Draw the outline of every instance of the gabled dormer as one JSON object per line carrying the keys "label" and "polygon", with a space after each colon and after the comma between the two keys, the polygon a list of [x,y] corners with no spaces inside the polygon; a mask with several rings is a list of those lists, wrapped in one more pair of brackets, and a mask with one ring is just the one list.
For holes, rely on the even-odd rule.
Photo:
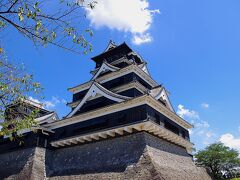
{"label": "gabled dormer", "polygon": [[129,97],[121,95],[114,93],[109,90],[108,90],[102,86],[98,83],[97,82],[93,82],[91,86],[88,91],[84,97],[72,111],[67,117],[71,117],[80,110],[83,105],[92,97],[94,97],[98,95],[98,94],[106,98],[111,100],[112,101],[118,102],[122,102],[126,100],[131,99],[131,97]]}
{"label": "gabled dormer", "polygon": [[109,72],[113,72],[119,70],[120,68],[114,66],[106,62],[103,62],[100,68],[96,69],[96,71],[92,72],[93,75],[92,80],[93,80],[100,76],[101,75],[105,74]]}
{"label": "gabled dormer", "polygon": [[150,75],[149,71],[147,67],[147,63],[143,63],[138,66],[147,74]]}
{"label": "gabled dormer", "polygon": [[166,90],[161,84],[160,86],[158,86],[154,88],[150,91],[150,95],[160,102],[169,109],[174,112],[174,110],[170,101],[169,96],[168,98],[169,93]]}

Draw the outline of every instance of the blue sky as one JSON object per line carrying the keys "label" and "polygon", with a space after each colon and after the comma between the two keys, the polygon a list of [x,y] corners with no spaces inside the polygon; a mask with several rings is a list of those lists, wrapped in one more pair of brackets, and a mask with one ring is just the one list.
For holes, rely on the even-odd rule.
{"label": "blue sky", "polygon": [[148,66],[152,76],[158,83],[162,83],[171,93],[170,98],[177,112],[183,117],[194,124],[195,128],[191,132],[191,140],[196,144],[196,148],[200,149],[211,143],[221,139],[227,146],[240,149],[240,41],[240,13],[239,9],[240,4],[239,0],[211,0],[193,1],[189,0],[149,1],[132,0],[130,4],[123,0],[115,0],[106,0],[107,5],[100,1],[100,8],[93,13],[87,12],[88,18],[83,20],[85,25],[90,25],[94,32],[94,36],[91,40],[93,47],[93,52],[87,55],[75,54],[49,45],[45,48],[36,48],[31,42],[12,30],[1,32],[2,36],[0,40],[7,52],[9,59],[19,63],[24,63],[30,73],[34,74],[36,81],[40,82],[44,88],[45,101],[51,109],[55,109],[61,117],[65,115],[71,110],[64,104],[71,101],[71,93],[67,91],[67,88],[86,82],[91,78],[90,72],[94,67],[94,63],[89,59],[104,50],[110,39],[119,44],[124,41],[144,58],[148,62]]}

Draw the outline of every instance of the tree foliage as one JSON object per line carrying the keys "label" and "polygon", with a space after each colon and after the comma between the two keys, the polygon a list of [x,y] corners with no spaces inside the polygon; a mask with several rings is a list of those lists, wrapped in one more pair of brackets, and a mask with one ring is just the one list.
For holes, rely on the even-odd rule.
{"label": "tree foliage", "polygon": [[225,146],[221,143],[215,143],[210,145],[203,150],[199,151],[195,156],[196,160],[196,164],[199,165],[206,167],[216,180],[217,179],[221,179],[225,176],[223,175],[231,173],[232,169],[239,167],[240,167],[240,160],[238,151],[235,150]]}
{"label": "tree foliage", "polygon": [[[92,31],[87,28],[80,29],[79,25],[83,24],[81,16],[84,16],[81,8],[88,8],[92,9],[96,3],[95,1],[90,1],[90,3],[85,3],[84,0],[73,1],[59,0],[15,0],[0,0],[0,29],[13,28],[17,30],[26,37],[33,41],[37,45],[45,45],[49,43],[58,47],[74,52],[78,53],[82,52],[86,53],[92,50],[92,46],[86,38],[87,34],[91,36],[93,35]],[[71,41],[72,43],[65,43]],[[65,45],[70,44],[70,46]]]}
{"label": "tree foliage", "polygon": [[[93,9],[97,1],[89,1],[79,0],[75,1],[71,0],[0,0],[0,32],[10,29],[14,29],[33,42],[35,46],[46,46],[48,43],[72,52],[85,54],[92,50],[92,46],[87,37],[93,36],[93,32],[87,27],[84,27],[83,19],[84,15],[83,8],[88,8]],[[34,120],[36,116],[37,112],[33,111],[20,120],[13,115],[11,119],[7,118],[5,111],[12,104],[17,103],[24,107],[24,101],[30,93],[38,94],[41,89],[40,84],[33,81],[33,76],[25,72],[24,68],[15,65],[6,60],[5,52],[3,47],[0,43],[0,129],[0,136],[5,135],[10,136],[17,133],[23,129],[30,128],[37,125],[37,124]]]}
{"label": "tree foliage", "polygon": [[32,75],[26,73],[24,67],[20,65],[15,66],[11,63],[7,61],[5,56],[2,52],[0,55],[0,125],[1,129],[0,132],[0,136],[6,135],[13,139],[12,135],[18,132],[23,129],[27,129],[38,125],[34,120],[38,110],[30,112],[20,119],[14,113],[16,112],[11,112],[11,117],[6,115],[6,109],[13,104],[17,104],[23,108],[25,106],[24,101],[30,93],[36,95],[40,93],[42,89],[39,83],[35,82]]}

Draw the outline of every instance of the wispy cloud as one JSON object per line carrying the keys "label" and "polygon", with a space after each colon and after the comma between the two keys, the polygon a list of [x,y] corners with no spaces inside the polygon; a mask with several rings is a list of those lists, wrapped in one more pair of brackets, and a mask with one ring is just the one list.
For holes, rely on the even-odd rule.
{"label": "wispy cloud", "polygon": [[203,109],[208,109],[209,108],[209,104],[207,103],[202,103],[201,106]]}
{"label": "wispy cloud", "polygon": [[98,0],[94,10],[86,9],[87,13],[87,17],[90,21],[93,26],[97,28],[103,27],[107,27],[111,29],[115,29],[119,31],[128,32],[132,33],[132,42],[137,45],[151,42],[153,38],[151,36],[149,32],[150,27],[153,22],[153,15],[160,12],[158,9],[154,10],[149,10],[149,4],[148,0]]}
{"label": "wispy cloud", "polygon": [[[185,108],[182,104],[178,105],[177,114],[181,117],[191,122],[194,126],[194,128],[189,131],[191,136],[192,141],[197,145],[197,148],[204,148],[205,146],[218,141],[218,140],[228,147],[236,149],[240,152],[240,137],[234,137],[231,133],[227,133],[220,136],[213,131],[210,125],[207,121],[202,120],[202,119],[197,111]],[[209,104],[205,103],[204,103],[200,106],[205,109],[209,108]],[[239,125],[238,130],[240,133],[240,127]]]}
{"label": "wispy cloud", "polygon": [[240,153],[240,137],[234,137],[232,134],[228,133],[227,134],[223,134],[220,138],[219,140],[225,145],[231,148],[233,148],[239,151]]}
{"label": "wispy cloud", "polygon": [[66,100],[65,100],[61,98],[55,97],[57,96],[51,96],[53,97],[49,100],[41,100],[34,98],[30,96],[29,95],[29,100],[31,100],[35,102],[43,104],[43,105],[46,109],[50,109],[51,110],[55,108],[58,104],[66,104]]}
{"label": "wispy cloud", "polygon": [[148,33],[144,34],[141,34],[137,36],[133,36],[132,40],[134,44],[139,45],[144,43],[148,43],[152,41],[152,38],[150,34]]}
{"label": "wispy cloud", "polygon": [[29,96],[28,99],[34,102],[41,104],[40,100],[37,99],[32,97],[33,96]]}
{"label": "wispy cloud", "polygon": [[194,142],[197,146],[197,148],[201,147],[201,148],[215,141],[216,137],[216,134],[212,131],[210,126],[208,122],[201,119],[198,112],[194,110],[192,110],[185,108],[182,104],[178,105],[177,114],[181,117],[191,122],[194,126],[194,128],[189,131]]}
{"label": "wispy cloud", "polygon": [[54,102],[48,101],[43,101],[43,104],[46,109],[51,109],[55,108],[56,104]]}
{"label": "wispy cloud", "polygon": [[193,110],[190,110],[184,107],[183,105],[179,104],[178,107],[177,113],[180,117],[189,119],[193,120],[194,119],[199,119],[199,116],[197,112]]}

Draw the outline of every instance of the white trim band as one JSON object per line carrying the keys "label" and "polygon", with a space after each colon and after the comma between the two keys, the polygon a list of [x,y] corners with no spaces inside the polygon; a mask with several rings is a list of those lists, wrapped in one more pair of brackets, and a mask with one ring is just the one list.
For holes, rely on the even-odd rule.
{"label": "white trim band", "polygon": [[[153,87],[157,86],[158,85],[156,81],[155,81],[145,72],[139,67],[136,65],[132,64],[132,65],[126,67],[114,72],[112,72],[108,74],[102,76],[94,80],[97,82],[101,84],[125,75],[133,72],[137,74],[140,78],[144,79],[147,83]],[[73,93],[77,93],[83,91],[87,89],[91,86],[92,81],[89,81],[85,83],[72,88],[69,88],[68,90]]]}
{"label": "white trim band", "polygon": [[124,102],[119,103],[115,104],[91,111],[78,115],[68,118],[52,123],[44,125],[46,127],[51,128],[49,129],[54,129],[69,125],[88,120],[94,118],[117,112],[142,105],[146,104],[150,106],[170,119],[179,125],[185,128],[185,129],[189,129],[193,127],[192,125],[180,117],[151,96],[149,95],[144,95],[139,97],[124,101]]}
{"label": "white trim band", "polygon": [[138,123],[131,125],[119,127],[117,127],[113,129],[109,129],[83,135],[76,136],[56,141],[49,143],[54,147],[60,147],[82,143],[94,141],[97,141],[101,139],[106,139],[110,136],[111,137],[115,137],[116,135],[120,135],[120,136],[126,133],[133,133],[133,130],[138,131],[145,131],[173,143],[183,147],[187,149],[187,151],[192,151],[193,147],[193,144],[187,140],[180,136],[155,123],[151,121],[145,121],[147,122]]}

